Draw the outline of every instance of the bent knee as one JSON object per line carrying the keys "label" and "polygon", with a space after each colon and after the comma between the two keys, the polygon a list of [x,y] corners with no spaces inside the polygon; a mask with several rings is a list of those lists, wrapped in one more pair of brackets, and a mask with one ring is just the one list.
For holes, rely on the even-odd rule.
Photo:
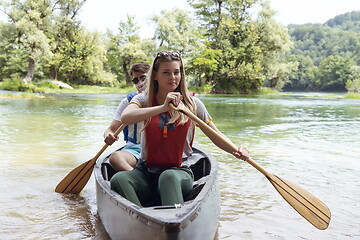
{"label": "bent knee", "polygon": [[123,186],[121,185],[128,183],[128,177],[120,172],[117,172],[110,180],[110,185],[111,189],[112,189],[121,194],[120,192],[122,192],[121,190]]}
{"label": "bent knee", "polygon": [[122,157],[120,153],[116,152],[115,152],[111,154],[109,158],[109,160],[110,164],[115,163],[122,160]]}
{"label": "bent knee", "polygon": [[174,170],[167,170],[162,173],[161,174],[159,178],[159,183],[173,183],[177,182],[177,177]]}

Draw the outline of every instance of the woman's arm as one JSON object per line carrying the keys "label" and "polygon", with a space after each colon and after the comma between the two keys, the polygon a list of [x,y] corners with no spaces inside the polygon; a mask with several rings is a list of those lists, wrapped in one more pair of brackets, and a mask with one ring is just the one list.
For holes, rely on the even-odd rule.
{"label": "woman's arm", "polygon": [[140,106],[134,103],[131,103],[123,112],[121,116],[121,122],[124,124],[128,125],[137,123],[145,120],[150,118],[163,112],[167,112],[164,110],[164,106],[162,105],[151,107],[140,108]]}
{"label": "woman's arm", "polygon": [[[237,149],[233,148],[234,144],[224,135],[220,132],[212,121],[207,124],[211,129],[210,129],[204,125],[199,125],[199,127],[204,133],[216,146],[238,158],[245,160],[250,158],[250,153],[249,151],[246,147],[242,146],[237,147]],[[212,130],[215,130],[215,134]],[[218,136],[220,135],[221,137]]]}
{"label": "woman's arm", "polygon": [[174,104],[178,105],[182,98],[182,96],[177,92],[169,92],[166,97],[164,104],[158,106],[141,108],[137,103],[131,103],[123,112],[121,116],[121,122],[124,124],[128,125],[137,123],[148,119],[161,113],[166,112],[170,110],[169,103],[169,102],[173,102]]}

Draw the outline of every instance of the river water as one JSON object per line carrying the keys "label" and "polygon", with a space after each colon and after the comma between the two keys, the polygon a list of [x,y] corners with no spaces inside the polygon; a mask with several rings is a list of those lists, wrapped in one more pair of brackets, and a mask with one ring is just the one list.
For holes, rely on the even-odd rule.
{"label": "river water", "polygon": [[[360,239],[360,101],[340,98],[329,98],[317,93],[292,93],[279,96],[238,96],[198,95],[208,108],[217,127],[237,145],[246,145],[252,152],[252,158],[266,170],[295,183],[321,199],[332,210],[332,219],[328,230],[318,230],[301,217],[294,209],[283,200],[265,177],[246,162],[240,161],[219,149],[198,130],[194,144],[211,152],[218,159],[221,196],[221,216],[217,239],[320,239],[333,240]],[[0,239],[109,239],[97,215],[94,178],[92,177],[79,196],[58,194],[54,192],[55,186],[70,170],[93,157],[103,145],[102,138],[103,131],[111,121],[117,106],[124,95],[118,94],[56,94],[48,95],[44,98],[28,99],[11,99],[1,98],[6,92],[0,90],[0,150],[1,154],[0,177]],[[122,143],[107,149],[108,154]]]}

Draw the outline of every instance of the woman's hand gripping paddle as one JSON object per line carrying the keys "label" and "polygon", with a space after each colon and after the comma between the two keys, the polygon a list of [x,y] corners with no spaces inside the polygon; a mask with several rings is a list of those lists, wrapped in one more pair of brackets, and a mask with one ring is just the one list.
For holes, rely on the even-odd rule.
{"label": "woman's hand gripping paddle", "polygon": [[[249,163],[264,175],[270,182],[284,199],[301,215],[308,221],[317,228],[323,230],[327,228],[329,224],[331,217],[331,213],[328,207],[322,202],[310,193],[289,181],[267,172],[259,165],[250,158],[245,160]],[[224,143],[233,149],[233,151],[238,151],[238,148],[231,141],[227,139],[222,136],[208,125],[191,112],[185,105],[181,103],[176,107],[170,102],[170,107],[183,113],[187,115],[191,119],[197,123],[202,128],[206,128],[214,136],[221,139]]]}
{"label": "woman's hand gripping paddle", "polygon": [[[105,144],[95,157],[85,162],[74,169],[69,173],[65,177],[55,188],[55,192],[60,193],[79,193],[84,187],[88,181],[92,173],[96,161],[99,157],[106,149],[109,145]],[[126,125],[122,124],[116,131],[114,134],[115,137],[117,137],[119,133],[123,130]]]}

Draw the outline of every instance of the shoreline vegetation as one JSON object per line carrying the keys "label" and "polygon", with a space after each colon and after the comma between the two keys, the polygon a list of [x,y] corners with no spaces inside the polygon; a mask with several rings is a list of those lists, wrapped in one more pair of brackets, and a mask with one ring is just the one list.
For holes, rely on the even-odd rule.
{"label": "shoreline vegetation", "polygon": [[[270,2],[258,0],[250,1],[235,1],[231,0],[213,1],[202,0],[188,1],[193,13],[179,8],[168,9],[149,17],[149,22],[154,26],[153,37],[144,38],[140,37],[140,28],[134,16],[128,15],[126,19],[119,21],[117,30],[104,33],[97,31],[90,31],[83,26],[79,18],[79,14],[85,1],[75,0],[49,1],[0,1],[0,10],[8,16],[7,22],[0,22],[0,81],[16,82],[20,79],[29,85],[20,85],[18,91],[35,92],[54,92],[52,84],[59,84],[64,88],[75,88],[77,92],[89,92],[85,89],[77,90],[83,85],[117,87],[124,88],[131,85],[130,69],[132,64],[139,61],[152,62],[157,53],[165,51],[175,51],[181,54],[182,60],[185,64],[188,84],[201,87],[193,92],[224,94],[251,94],[258,89],[262,92],[264,87],[280,91],[307,91],[339,93],[350,92],[360,93],[360,11],[353,11],[338,15],[328,20],[323,24],[292,24],[285,26],[274,19],[276,13],[272,8]],[[107,90],[95,90],[102,92]]]}
{"label": "shoreline vegetation", "polygon": [[[112,87],[101,86],[83,85],[72,86],[74,89],[63,88],[53,83],[49,82],[43,82],[39,84],[26,84],[19,82],[8,82],[0,82],[0,90],[4,90],[11,91],[17,93],[11,93],[0,95],[0,99],[7,98],[47,98],[42,93],[46,94],[53,93],[61,93],[65,94],[69,93],[86,94],[126,94],[137,90],[132,86],[120,85]],[[240,93],[237,95],[292,95],[292,92],[282,92],[270,88],[264,87],[257,90],[253,90],[248,93]],[[344,91],[344,95],[340,95],[335,93],[331,94],[322,95],[322,97],[327,98],[333,98],[360,99],[360,94],[351,92],[345,93]],[[193,92],[197,94],[215,94],[211,92],[211,86],[207,85],[203,85],[202,87],[194,86],[190,86],[189,89]],[[309,97],[319,96],[312,93],[307,94],[304,91],[304,96]]]}

